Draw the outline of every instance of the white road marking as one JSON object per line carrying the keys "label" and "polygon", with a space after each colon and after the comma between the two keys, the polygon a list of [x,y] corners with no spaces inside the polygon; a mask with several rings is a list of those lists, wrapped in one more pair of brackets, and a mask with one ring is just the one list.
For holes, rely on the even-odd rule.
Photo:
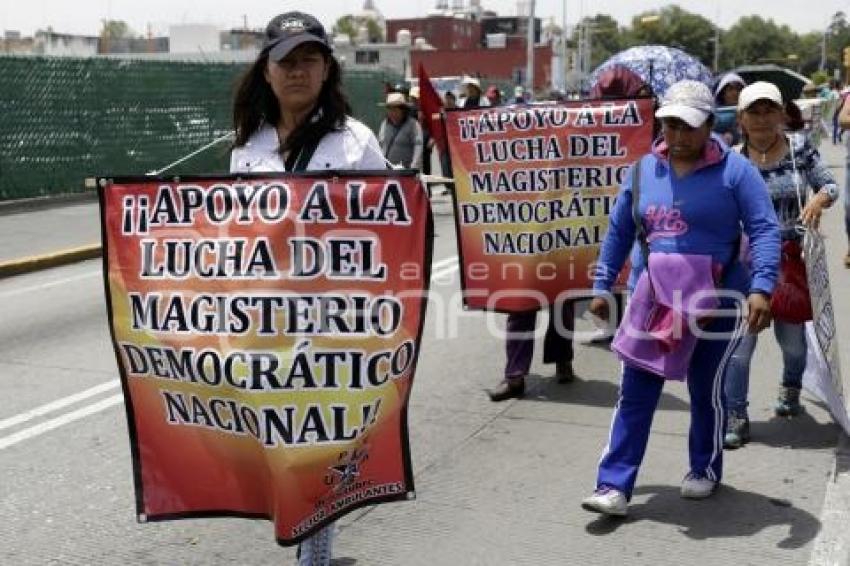
{"label": "white road marking", "polygon": [[440,268],[458,261],[458,256],[452,256],[447,258],[440,260],[436,262],[432,262],[432,270],[439,270]]}
{"label": "white road marking", "polygon": [[459,270],[459,265],[455,264],[448,267],[439,271],[432,273],[431,282],[436,282],[440,278],[453,272]]}
{"label": "white road marking", "polygon": [[[0,299],[58,286],[95,276],[100,276],[103,272],[100,270],[94,271],[28,287],[0,292]],[[440,269],[458,261],[458,256],[453,256],[436,262],[432,263],[432,281],[438,277],[458,269],[458,265],[454,265],[445,270]]]}
{"label": "white road marking", "polygon": [[432,268],[431,283],[435,282],[440,278],[459,269],[458,256],[452,256],[432,263]]}
{"label": "white road marking", "polygon": [[[95,271],[89,272],[41,284],[23,288],[0,292],[0,299],[58,286],[95,276],[99,276],[103,273],[100,269]],[[432,263],[432,281],[434,278],[458,269],[457,265],[451,266],[449,269],[441,271],[441,267],[448,266],[459,259],[456,255],[436,262]]]}
{"label": "white road marking", "polygon": [[0,430],[19,425],[33,419],[58,410],[93,396],[106,392],[119,386],[120,382],[116,379],[90,388],[69,396],[62,398],[0,421]]}
{"label": "white road marking", "polygon": [[76,281],[102,275],[102,270],[96,270],[94,271],[88,272],[32,286],[9,290],[10,291],[0,292],[0,299],[2,299],[35,291],[39,291],[53,287],[67,284]]}
{"label": "white road marking", "polygon": [[812,544],[812,551],[808,564],[812,566],[831,566],[840,564],[845,565],[850,563],[850,537],[847,533],[847,525],[850,520],[850,439],[843,434],[836,449],[833,468],[827,480],[823,506],[820,517],[820,528],[817,535]]}
{"label": "white road marking", "polygon": [[[0,450],[4,449],[23,441],[45,433],[108,408],[119,403],[124,399],[121,393],[99,401],[4,437],[0,437]],[[46,404],[0,421],[0,430],[12,427],[58,410],[93,396],[106,392],[119,386],[121,382],[113,380]],[[100,270],[17,290],[0,293],[0,298],[51,287],[100,274]],[[431,277],[432,281],[459,269],[457,255],[432,263],[436,270]]]}
{"label": "white road marking", "polygon": [[32,438],[109,408],[122,402],[123,398],[123,394],[117,394],[92,404],[70,412],[7,436],[0,438],[0,451],[21,442]]}

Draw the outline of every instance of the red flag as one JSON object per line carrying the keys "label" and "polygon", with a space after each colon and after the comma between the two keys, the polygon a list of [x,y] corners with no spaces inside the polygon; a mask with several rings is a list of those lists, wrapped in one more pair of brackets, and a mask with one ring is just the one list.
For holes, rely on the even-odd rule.
{"label": "red flag", "polygon": [[421,62],[418,68],[418,78],[420,93],[420,97],[419,101],[421,113],[421,124],[423,128],[428,131],[435,143],[441,153],[447,151],[447,144],[444,124],[441,119],[440,115],[443,105],[439,95],[435,90]]}

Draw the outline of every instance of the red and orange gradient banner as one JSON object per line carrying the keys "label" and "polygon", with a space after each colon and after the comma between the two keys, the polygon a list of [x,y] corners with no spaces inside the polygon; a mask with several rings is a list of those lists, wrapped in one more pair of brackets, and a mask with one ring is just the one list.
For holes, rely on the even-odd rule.
{"label": "red and orange gradient banner", "polygon": [[447,129],[455,186],[455,216],[461,261],[461,274],[465,305],[470,308],[509,312],[537,310],[565,297],[564,292],[592,288],[592,268],[608,225],[608,216],[629,165],[650,149],[653,127],[653,112],[651,99],[633,99],[522,105],[447,112]]}
{"label": "red and orange gradient banner", "polygon": [[418,357],[430,267],[432,221],[426,195],[417,178],[409,174],[349,173],[332,177],[283,175],[209,178],[124,178],[99,180],[109,321],[126,400],[140,521],[209,516],[265,517],[274,521],[277,541],[286,545],[296,543],[334,519],[363,505],[412,498],[413,484],[407,433],[407,405]]}

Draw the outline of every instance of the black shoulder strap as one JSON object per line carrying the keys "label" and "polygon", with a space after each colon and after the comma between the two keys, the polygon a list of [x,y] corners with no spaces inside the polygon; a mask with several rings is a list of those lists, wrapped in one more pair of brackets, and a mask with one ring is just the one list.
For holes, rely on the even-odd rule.
{"label": "black shoulder strap", "polygon": [[290,151],[285,161],[285,168],[287,172],[301,172],[305,171],[320,142],[321,137],[305,144],[297,151],[294,149]]}
{"label": "black shoulder strap", "polygon": [[635,226],[637,239],[640,246],[645,268],[648,267],[649,249],[647,235],[639,210],[640,200],[640,171],[642,158],[640,158],[633,164],[631,181],[632,203],[632,215]]}

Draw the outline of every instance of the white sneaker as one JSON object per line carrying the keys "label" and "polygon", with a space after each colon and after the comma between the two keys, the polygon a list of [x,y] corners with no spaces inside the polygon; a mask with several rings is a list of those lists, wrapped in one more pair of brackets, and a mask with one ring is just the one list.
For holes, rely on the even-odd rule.
{"label": "white sneaker", "polygon": [[606,515],[617,516],[625,516],[627,513],[627,507],[628,503],[624,493],[611,487],[604,486],[595,490],[593,494],[583,500],[581,504],[582,508],[588,511],[601,513]]}
{"label": "white sneaker", "polygon": [[582,341],[583,344],[588,345],[609,345],[613,339],[613,332],[606,328],[597,328],[587,339]]}
{"label": "white sneaker", "polygon": [[712,495],[717,486],[717,482],[705,477],[689,472],[682,481],[681,488],[681,497],[692,499],[703,499]]}

